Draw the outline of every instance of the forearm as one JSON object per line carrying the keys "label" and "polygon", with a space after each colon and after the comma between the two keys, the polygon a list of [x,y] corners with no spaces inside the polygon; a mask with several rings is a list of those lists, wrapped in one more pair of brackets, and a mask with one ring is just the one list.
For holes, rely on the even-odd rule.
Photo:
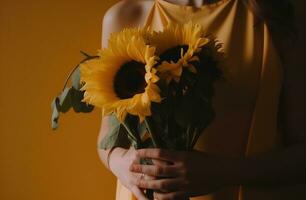
{"label": "forearm", "polygon": [[238,185],[258,185],[262,186],[269,185],[288,185],[302,183],[306,183],[306,144],[300,144],[298,145],[294,145],[283,150],[283,151],[260,155],[242,159],[238,159],[227,161],[224,164],[228,166],[226,170],[230,174],[228,179],[231,184]]}
{"label": "forearm", "polygon": [[100,143],[108,133],[109,131],[109,116],[106,116],[102,118],[101,127],[98,138],[97,145],[98,149],[97,149],[100,159],[107,169],[110,169],[109,166],[110,161],[111,157],[120,155],[119,153],[125,152],[129,147],[128,142],[124,148],[118,147],[113,148],[109,149],[100,149]]}
{"label": "forearm", "polygon": [[106,150],[102,149],[98,149],[98,152],[100,159],[107,169],[111,170],[111,168],[110,164],[112,159],[115,159],[123,155],[128,149],[123,148],[119,147],[115,147],[114,149],[108,149]]}

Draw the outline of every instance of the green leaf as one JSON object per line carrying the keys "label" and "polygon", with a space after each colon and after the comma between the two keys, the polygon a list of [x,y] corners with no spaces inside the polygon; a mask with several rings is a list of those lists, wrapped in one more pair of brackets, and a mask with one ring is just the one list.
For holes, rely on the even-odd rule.
{"label": "green leaf", "polygon": [[81,91],[77,90],[73,87],[66,87],[62,93],[59,96],[55,97],[51,104],[52,110],[51,125],[54,130],[58,128],[58,122],[60,115],[60,113],[65,113],[70,110],[71,107],[73,107],[74,111],[78,113],[81,112],[86,113],[91,112],[94,108],[94,106],[90,105],[85,104],[87,103],[82,102],[84,91]]}
{"label": "green leaf", "polygon": [[82,102],[84,95],[84,91],[81,91],[74,89],[72,86],[71,91],[71,100],[72,106],[75,112],[79,113],[80,112],[86,113],[91,112],[94,108],[94,106],[86,104],[85,102]]}
{"label": "green leaf", "polygon": [[53,130],[57,129],[58,127],[58,122],[60,113],[58,109],[59,108],[58,103],[59,105],[59,98],[57,97],[55,97],[51,104],[52,113],[51,120],[51,126]]}
{"label": "green leaf", "polygon": [[71,87],[66,87],[59,97],[59,111],[65,113],[72,107],[71,102],[72,104],[71,97]]}
{"label": "green leaf", "polygon": [[72,72],[71,79],[72,87],[77,90],[79,90],[81,88],[80,79],[80,67],[77,67],[73,73]]}
{"label": "green leaf", "polygon": [[131,142],[129,136],[128,138],[128,133],[126,129],[124,127],[117,119],[115,115],[111,115],[108,120],[109,124],[109,130],[107,134],[101,141],[99,145],[99,148],[102,149],[109,149],[115,147],[121,147],[125,148],[129,146]]}
{"label": "green leaf", "polygon": [[138,130],[139,122],[139,118],[136,116],[129,114],[127,114],[127,115],[122,123],[123,127],[124,126],[128,133],[128,135],[132,143],[131,143],[133,147],[137,149],[140,148],[141,148],[141,144],[142,144],[140,135]]}
{"label": "green leaf", "polygon": [[[86,113],[90,112],[94,109],[94,105],[89,105],[83,102],[82,101],[84,95],[84,91],[79,91],[82,86],[80,82],[80,69],[79,65],[82,63],[92,59],[96,59],[100,57],[98,56],[92,56],[88,54],[81,51],[81,52],[86,58],[81,61],[78,65],[74,67],[72,71],[67,78],[66,83],[65,81],[64,89],[59,96],[55,97],[53,101],[52,102],[52,110],[51,125],[54,130],[58,127],[58,123],[59,117],[61,112],[65,113],[70,110],[71,107],[73,107],[74,111],[78,113],[81,112]],[[70,79],[72,87],[66,87],[66,86]]]}

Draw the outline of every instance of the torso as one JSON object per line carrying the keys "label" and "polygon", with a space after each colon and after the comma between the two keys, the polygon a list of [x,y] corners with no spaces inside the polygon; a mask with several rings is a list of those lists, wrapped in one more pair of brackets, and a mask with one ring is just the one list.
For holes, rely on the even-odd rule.
{"label": "torso", "polygon": [[[176,5],[174,1],[167,2],[163,0],[147,1],[133,1],[133,7],[140,10],[135,17],[132,24],[129,22],[122,23],[120,19],[114,20],[113,24],[120,24],[121,28],[128,27],[143,27],[148,24],[154,30],[162,30],[162,26],[169,21],[174,21],[183,23],[190,19],[205,26],[209,32],[214,34],[223,45],[228,58],[227,65],[231,70],[228,75],[228,82],[218,82],[216,85],[216,94],[214,100],[214,105],[216,112],[216,117],[214,121],[205,131],[197,145],[198,150],[229,156],[246,156],[268,151],[272,149],[276,146],[279,134],[276,126],[277,122],[277,117],[278,103],[282,79],[282,67],[278,55],[277,55],[266,26],[262,23],[256,25],[256,19],[252,12],[247,9],[240,0],[220,0],[220,4],[204,7],[194,11],[191,7]],[[197,199],[204,200],[212,199],[221,200],[235,200],[239,199],[248,200],[273,200],[286,199],[283,193],[284,198],[279,198],[281,191],[277,189],[270,188],[263,190],[256,188],[254,190],[247,188],[224,188],[226,189],[210,196],[200,197]],[[121,3],[122,9],[128,4]],[[122,192],[118,191],[118,195]]]}

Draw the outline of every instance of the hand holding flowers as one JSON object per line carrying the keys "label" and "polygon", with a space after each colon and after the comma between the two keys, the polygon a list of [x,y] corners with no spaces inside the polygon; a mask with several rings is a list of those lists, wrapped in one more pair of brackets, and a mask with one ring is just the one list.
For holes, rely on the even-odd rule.
{"label": "hand holding flowers", "polygon": [[133,162],[130,166],[130,171],[137,173],[142,173],[149,177],[154,177],[156,178],[144,179],[139,179],[136,185],[141,188],[154,190],[154,198],[160,200],[183,200],[192,197],[204,195],[215,191],[224,186],[236,184],[233,180],[237,180],[239,172],[241,166],[242,160],[238,159],[225,158],[204,153],[197,151],[180,151],[160,149],[141,149],[136,151],[137,160],[147,158],[164,161],[154,165],[142,165],[137,162]]}

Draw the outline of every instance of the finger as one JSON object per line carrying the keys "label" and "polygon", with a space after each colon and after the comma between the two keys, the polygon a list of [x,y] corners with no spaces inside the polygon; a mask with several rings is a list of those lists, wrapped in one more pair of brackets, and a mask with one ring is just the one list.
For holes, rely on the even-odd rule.
{"label": "finger", "polygon": [[135,180],[139,179],[150,180],[156,180],[157,178],[157,177],[144,174],[145,173],[134,173],[135,177]]}
{"label": "finger", "polygon": [[184,185],[185,185],[183,180],[179,179],[162,179],[150,180],[138,179],[135,185],[140,188],[149,189],[155,190],[163,192],[171,192],[175,191],[182,190]]}
{"label": "finger", "polygon": [[167,161],[155,159],[151,159],[151,161],[152,161],[154,165],[161,166],[167,165],[171,165],[174,163]]}
{"label": "finger", "polygon": [[133,176],[131,178],[131,184],[135,186],[137,186],[137,182],[138,183],[142,181],[147,181],[156,180],[156,177],[143,174],[144,173],[133,173]]}
{"label": "finger", "polygon": [[152,180],[156,180],[157,178],[155,176],[145,175],[145,173],[143,179],[148,181]]}
{"label": "finger", "polygon": [[148,200],[145,196],[143,192],[144,191],[142,191],[137,187],[135,186],[131,188],[131,191],[135,196],[138,200]]}
{"label": "finger", "polygon": [[[169,165],[173,165],[173,163],[171,162],[162,160],[156,159],[151,158],[151,160],[150,158],[151,164],[160,166]],[[143,164],[145,163],[141,163],[140,160],[140,159],[139,157],[135,157],[131,163],[132,164]]]}
{"label": "finger", "polygon": [[142,173],[150,176],[161,177],[176,177],[180,176],[179,169],[177,166],[168,166],[170,165],[165,166],[147,165],[136,164],[132,164],[130,167],[130,171],[137,173]]}
{"label": "finger", "polygon": [[189,197],[188,196],[184,191],[180,191],[178,192],[164,193],[154,192],[154,199],[163,200],[188,200]]}
{"label": "finger", "polygon": [[178,152],[174,153],[176,152],[170,150],[160,149],[149,148],[147,149],[141,149],[137,150],[137,156],[140,158],[150,158],[162,160],[172,162],[176,161],[178,156],[177,154]]}

